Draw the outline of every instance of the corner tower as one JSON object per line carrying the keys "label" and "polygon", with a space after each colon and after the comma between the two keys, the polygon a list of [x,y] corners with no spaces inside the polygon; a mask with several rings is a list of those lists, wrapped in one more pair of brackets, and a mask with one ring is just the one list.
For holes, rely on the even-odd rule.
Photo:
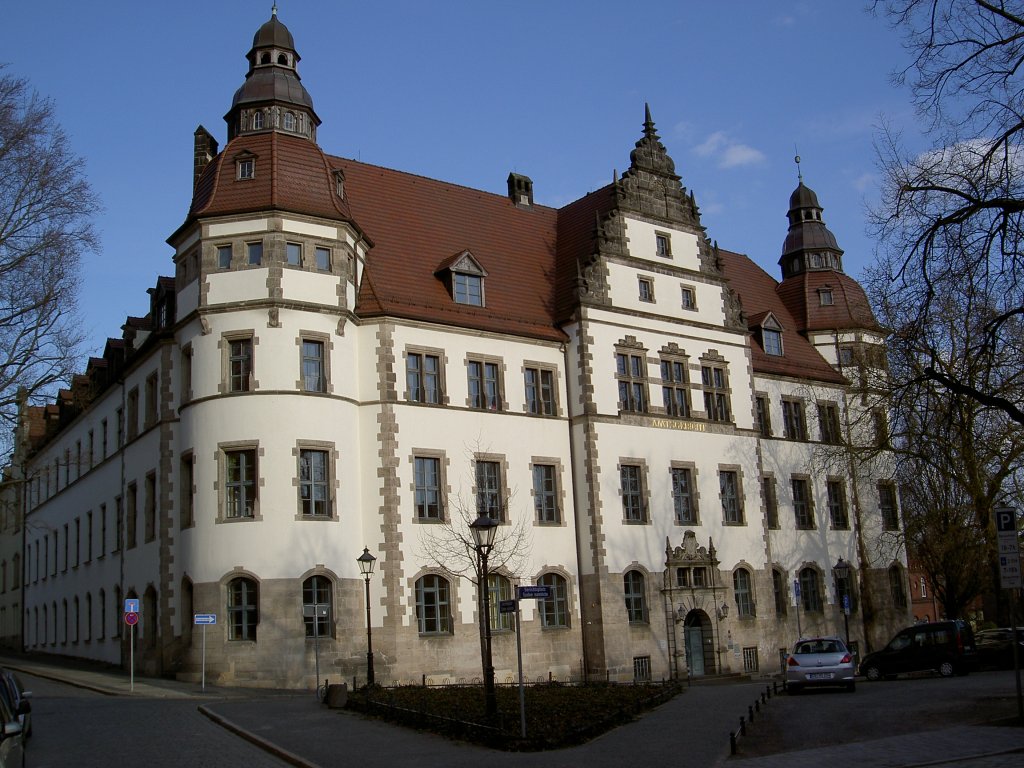
{"label": "corner tower", "polygon": [[278,18],[275,5],[270,19],[261,26],[254,36],[252,46],[246,57],[250,65],[243,85],[236,91],[229,111],[224,118],[228,126],[228,141],[240,135],[270,131],[279,131],[316,141],[316,130],[321,122],[314,109],[311,96],[301,83],[297,68],[300,57],[295,48],[292,34]]}

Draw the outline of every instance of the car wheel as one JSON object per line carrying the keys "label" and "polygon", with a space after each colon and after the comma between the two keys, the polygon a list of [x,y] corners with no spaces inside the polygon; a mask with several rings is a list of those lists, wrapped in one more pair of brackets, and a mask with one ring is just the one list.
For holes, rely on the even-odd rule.
{"label": "car wheel", "polygon": [[865,669],[864,674],[867,680],[874,682],[879,681],[882,677],[880,669],[876,666],[870,666]]}
{"label": "car wheel", "polygon": [[941,676],[946,677],[950,677],[954,675],[956,670],[954,664],[950,661],[943,661],[939,667],[939,672]]}

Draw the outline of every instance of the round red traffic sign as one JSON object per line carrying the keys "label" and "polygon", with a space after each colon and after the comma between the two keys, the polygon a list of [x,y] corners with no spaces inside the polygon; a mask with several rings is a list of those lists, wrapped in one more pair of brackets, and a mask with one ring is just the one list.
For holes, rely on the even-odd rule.
{"label": "round red traffic sign", "polygon": [[124,616],[124,620],[126,625],[133,626],[138,623],[139,618],[139,614],[135,612],[126,612]]}

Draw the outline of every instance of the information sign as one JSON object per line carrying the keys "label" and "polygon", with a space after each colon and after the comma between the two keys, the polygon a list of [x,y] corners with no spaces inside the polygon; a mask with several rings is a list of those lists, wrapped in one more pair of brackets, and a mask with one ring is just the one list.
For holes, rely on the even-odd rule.
{"label": "information sign", "polygon": [[217,617],[215,613],[201,614],[194,614],[194,625],[216,625],[217,621]]}
{"label": "information sign", "polygon": [[998,507],[993,510],[996,520],[997,537],[1001,587],[1005,589],[1020,589],[1024,583],[1022,579],[1019,534],[1017,528],[1017,518],[1016,509],[1009,507]]}
{"label": "information sign", "polygon": [[515,613],[516,607],[516,600],[499,600],[499,613]]}
{"label": "information sign", "polygon": [[124,599],[124,613],[139,613],[139,600],[135,598]]}
{"label": "information sign", "polygon": [[517,595],[519,599],[550,599],[550,587],[542,585],[529,585],[518,587]]}

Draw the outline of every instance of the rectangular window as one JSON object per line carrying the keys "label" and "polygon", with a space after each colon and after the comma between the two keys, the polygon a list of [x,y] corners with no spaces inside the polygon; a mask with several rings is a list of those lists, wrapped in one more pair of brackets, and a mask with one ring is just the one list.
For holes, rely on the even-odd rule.
{"label": "rectangular window", "polygon": [[681,288],[681,305],[684,310],[696,310],[696,295],[694,287],[685,286]]}
{"label": "rectangular window", "polygon": [[763,437],[771,437],[770,409],[767,395],[757,395],[755,398],[755,403],[757,427],[759,434]]}
{"label": "rectangular window", "polygon": [[620,486],[622,499],[624,520],[631,522],[646,522],[646,515],[642,482],[642,468],[637,465],[621,465],[620,470]]}
{"label": "rectangular window", "polygon": [[560,518],[557,501],[556,480],[556,469],[555,465],[539,464],[533,464],[533,483],[534,503],[538,522],[545,523],[560,523]]}
{"label": "rectangular window", "polygon": [[152,373],[146,380],[145,385],[145,424],[147,428],[157,423],[158,418],[158,377],[156,373]]}
{"label": "rectangular window", "polygon": [[329,477],[329,459],[328,452],[323,450],[301,449],[299,456],[299,468],[300,472],[299,481],[302,512],[303,516],[322,517],[327,517],[331,516]]}
{"label": "rectangular window", "polygon": [[192,356],[193,352],[191,346],[186,346],[181,349],[180,398],[182,402],[186,402],[192,398],[192,381],[193,361]]}
{"label": "rectangular window", "polygon": [[689,392],[686,373],[687,365],[685,360],[661,359],[661,369],[663,404],[667,415],[686,419],[690,415],[689,400]]}
{"label": "rectangular window", "polygon": [[231,268],[232,256],[232,245],[223,245],[217,247],[217,259],[218,269],[225,270]]}
{"label": "rectangular window", "polygon": [[454,273],[453,277],[454,293],[454,298],[457,303],[475,306],[483,306],[483,282],[481,276],[461,273]]}
{"label": "rectangular window", "polygon": [[73,566],[76,567],[80,565],[81,549],[81,523],[80,518],[75,517],[74,536],[75,545],[73,549]]}
{"label": "rectangular window", "polygon": [[772,356],[783,356],[782,333],[776,329],[762,328],[761,331],[762,335],[763,347],[766,354]]}
{"label": "rectangular window", "polygon": [[253,342],[251,337],[229,340],[229,392],[242,392],[250,390],[253,368]]}
{"label": "rectangular window", "polygon": [[647,278],[638,278],[639,301],[644,302],[654,302],[654,294],[653,281]]}
{"label": "rectangular window", "polygon": [[655,236],[656,238],[656,254],[660,257],[667,258],[671,256],[670,241],[670,235],[657,233]]}
{"label": "rectangular window", "polygon": [[849,530],[849,521],[846,498],[845,486],[843,482],[838,480],[829,480],[827,483],[827,494],[831,525],[833,529]]}
{"label": "rectangular window", "polygon": [[742,506],[740,496],[739,481],[737,472],[730,470],[719,471],[720,481],[720,492],[723,514],[723,521],[728,524],[740,524],[744,523]]}
{"label": "rectangular window", "polygon": [[556,412],[555,403],[554,372],[545,368],[524,368],[525,395],[527,412],[538,415],[553,416]]}
{"label": "rectangular window", "polygon": [[250,159],[247,159],[238,161],[237,166],[237,178],[240,180],[252,179],[254,176],[254,160]]}
{"label": "rectangular window", "polygon": [[331,267],[331,252],[329,248],[323,247],[316,247],[314,251],[316,267],[317,271],[330,271]]}
{"label": "rectangular window", "polygon": [[619,401],[618,406],[621,411],[636,412],[642,413],[647,411],[646,380],[646,360],[643,355],[620,352],[616,354],[616,376],[618,384]]}
{"label": "rectangular window", "polygon": [[230,518],[252,518],[255,514],[255,502],[257,497],[256,470],[256,450],[252,449],[225,451],[226,489],[226,502],[225,517]]}
{"label": "rectangular window", "polygon": [[772,529],[776,529],[780,527],[778,512],[777,496],[774,476],[767,475],[762,478],[762,490],[764,498],[766,521],[767,526]]}
{"label": "rectangular window", "polygon": [[137,544],[137,487],[135,483],[132,483],[127,486],[126,521],[126,549],[133,549]]}
{"label": "rectangular window", "polygon": [[134,439],[138,433],[138,408],[139,394],[137,388],[133,388],[128,392],[127,399],[127,435],[128,439]]}
{"label": "rectangular window", "polygon": [[696,510],[693,495],[693,481],[691,469],[674,467],[671,470],[672,495],[676,522],[683,524],[697,524]]}
{"label": "rectangular window", "polygon": [[144,496],[144,535],[146,543],[155,539],[156,532],[156,479],[155,474],[150,474],[145,477]]}
{"label": "rectangular window", "polygon": [[441,400],[440,358],[436,355],[420,353],[407,353],[407,397],[410,401],[434,404],[439,404]]}
{"label": "rectangular window", "polygon": [[498,363],[473,360],[469,360],[467,364],[468,378],[469,406],[474,408],[498,411],[502,406]]}
{"label": "rectangular window", "polygon": [[124,540],[124,507],[122,498],[119,496],[115,498],[115,539],[114,546],[112,551],[117,552],[122,549]]}
{"label": "rectangular window", "polygon": [[[69,534],[69,524],[65,523],[63,527],[64,531],[64,540],[63,563],[62,571],[66,572],[69,566],[69,543],[70,539]],[[56,564],[56,551],[55,553],[55,566]]]}
{"label": "rectangular window", "polygon": [[782,403],[784,423],[784,435],[786,439],[790,440],[807,441],[806,423],[804,411],[804,406],[802,401],[783,399]]}
{"label": "rectangular window", "polygon": [[86,547],[85,562],[91,562],[93,555],[93,545],[94,529],[93,531],[94,521],[93,513],[91,510],[87,512],[87,534]]}
{"label": "rectangular window", "polygon": [[107,511],[106,504],[101,504],[99,509],[100,521],[99,555],[100,558],[106,555],[107,532]]}
{"label": "rectangular window", "polygon": [[414,458],[414,502],[417,519],[438,520],[443,519],[440,471],[440,459],[436,457],[423,457],[419,456]]}
{"label": "rectangular window", "polygon": [[302,248],[301,244],[297,243],[289,242],[286,245],[286,260],[288,265],[295,266],[301,266]]}
{"label": "rectangular window", "polygon": [[107,420],[103,419],[101,422],[101,459],[105,459],[108,451],[108,427]]}
{"label": "rectangular window", "polygon": [[810,493],[809,482],[806,478],[794,478],[791,481],[796,528],[808,530],[814,529],[815,525],[813,509]]}
{"label": "rectangular window", "polygon": [[712,421],[725,422],[730,421],[729,399],[727,389],[727,379],[725,369],[721,367],[704,365],[701,370],[706,418]]}
{"label": "rectangular window", "polygon": [[889,434],[885,410],[878,408],[872,410],[872,419],[874,430],[874,443],[876,447],[883,448],[888,447],[889,443]]}
{"label": "rectangular window", "polygon": [[302,339],[302,370],[303,390],[309,392],[326,392],[324,357],[324,343],[321,341]]}
{"label": "rectangular window", "polygon": [[246,246],[248,265],[255,266],[261,265],[263,253],[263,242],[248,242]]}
{"label": "rectangular window", "polygon": [[821,433],[821,442],[825,443],[838,445],[842,442],[838,410],[837,406],[832,403],[818,403],[818,414]]}
{"label": "rectangular window", "polygon": [[186,454],[180,460],[180,477],[179,481],[180,493],[180,528],[186,528],[190,527],[194,524],[195,502],[194,469],[192,454]]}
{"label": "rectangular window", "polygon": [[499,522],[504,522],[504,510],[500,466],[498,462],[477,460],[475,470],[476,482],[477,516],[485,516]]}
{"label": "rectangular window", "polygon": [[897,530],[899,526],[897,503],[895,488],[892,484],[886,483],[880,483],[878,488],[880,511],[884,530]]}

